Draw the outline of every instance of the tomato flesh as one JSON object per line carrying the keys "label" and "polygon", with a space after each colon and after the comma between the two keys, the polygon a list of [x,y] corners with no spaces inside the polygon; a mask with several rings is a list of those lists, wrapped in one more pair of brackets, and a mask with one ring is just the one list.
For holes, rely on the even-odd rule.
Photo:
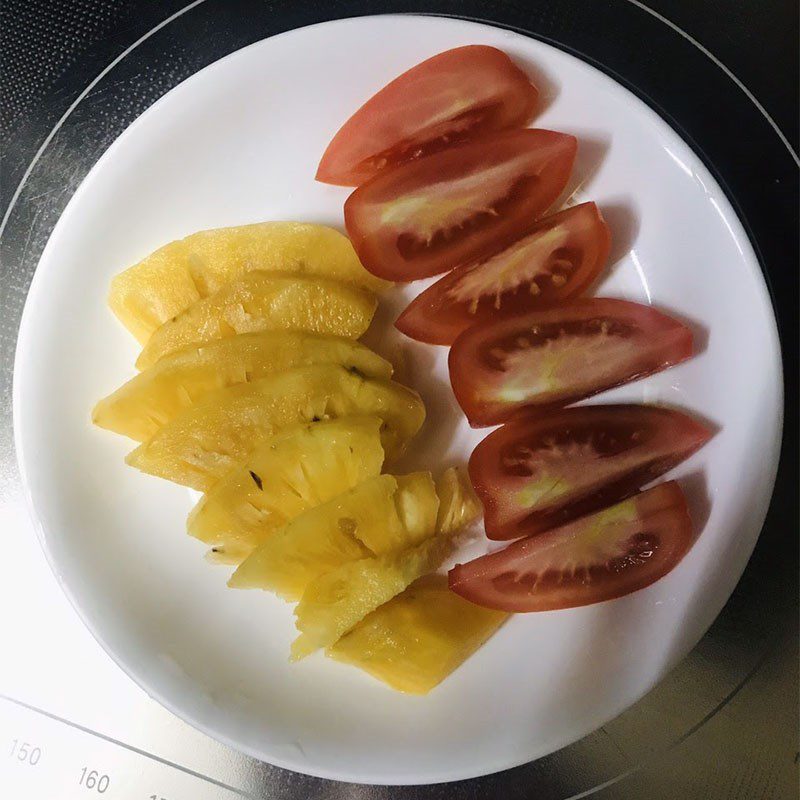
{"label": "tomato flesh", "polygon": [[449,572],[449,586],[454,592],[479,605],[511,612],[545,611],[581,606],[620,597],[650,585],[671,571],[692,545],[692,527],[685,498],[677,483],[671,481],[659,485],[613,506],[552,531],[516,541],[504,549],[456,566]]}
{"label": "tomato flesh", "polygon": [[446,51],[426,60],[402,74],[369,99],[339,130],[323,154],[315,179],[327,183],[348,186],[358,186],[385,168],[440,150],[449,145],[478,135],[526,125],[530,120],[536,107],[538,92],[524,73],[501,51],[490,46],[470,45]]}
{"label": "tomato flesh", "polygon": [[345,203],[344,214],[347,231],[363,265],[374,274],[393,281],[407,281],[438,274],[499,251],[515,240],[554,203],[567,183],[578,144],[573,136],[544,130],[528,129],[497,134],[453,147],[382,172],[355,190]]}
{"label": "tomato flesh", "polygon": [[681,412],[653,406],[623,405],[591,405],[523,416],[494,431],[479,443],[469,458],[469,475],[484,508],[484,525],[489,538],[503,540],[538,533],[560,525],[629,496],[682,461],[701,447],[712,435],[707,428]]}
{"label": "tomato flesh", "polygon": [[422,292],[399,317],[395,324],[400,331],[417,340],[434,344],[451,344],[459,334],[474,324],[492,322],[508,315],[550,307],[577,297],[595,280],[606,263],[610,247],[610,233],[596,205],[590,202],[570,208],[541,220],[522,238],[480,263],[459,267]]}
{"label": "tomato flesh", "polygon": [[470,327],[455,340],[449,355],[449,370],[454,393],[471,424],[476,427],[502,422],[523,408],[564,405],[677,364],[693,355],[692,334],[688,327],[649,306],[616,299],[591,298],[577,300],[565,306],[515,316]]}

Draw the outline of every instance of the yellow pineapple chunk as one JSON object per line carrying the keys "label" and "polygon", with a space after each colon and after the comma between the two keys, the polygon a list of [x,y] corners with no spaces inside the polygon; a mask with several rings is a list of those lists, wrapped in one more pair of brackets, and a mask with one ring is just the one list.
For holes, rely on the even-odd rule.
{"label": "yellow pineapple chunk", "polygon": [[297,660],[334,643],[368,614],[401,592],[416,579],[436,569],[450,552],[451,538],[445,535],[434,535],[414,547],[377,557],[371,557],[349,562],[317,578],[309,584],[295,610],[296,624],[300,634],[291,645],[291,660]]}
{"label": "yellow pineapple chunk", "polygon": [[457,468],[449,468],[436,483],[440,501],[436,521],[436,534],[417,545],[383,555],[348,563],[319,577],[310,583],[295,611],[296,626],[302,633],[292,644],[292,660],[300,659],[321,648],[330,646],[368,614],[401,592],[414,581],[437,568],[451,551],[453,536],[457,531],[478,517],[479,506],[466,479]]}
{"label": "yellow pineapple chunk", "polygon": [[399,691],[423,695],[441,682],[481,646],[509,616],[506,612],[483,608],[464,599],[449,590],[446,575],[429,575],[418,580],[401,593],[369,614],[326,651],[328,656],[361,669]]}
{"label": "yellow pineapple chunk", "polygon": [[236,588],[259,588],[273,591],[286,600],[298,600],[312,580],[348,561],[398,550],[417,543],[433,535],[439,503],[430,473],[417,473],[405,476],[382,475],[366,481],[322,505],[311,509],[293,519],[281,530],[270,536],[239,567],[227,585]]}
{"label": "yellow pineapple chunk", "polygon": [[136,362],[137,369],[146,369],[166,355],[191,345],[198,345],[239,334],[272,330],[294,329],[357,339],[368,329],[377,304],[377,298],[368,291],[330,279],[260,271],[252,271],[223,287],[213,295],[199,300],[154,331]]}
{"label": "yellow pineapple chunk", "polygon": [[120,320],[143,345],[155,329],[182,312],[195,302],[216,292],[225,284],[252,270],[278,271],[325,277],[379,292],[390,284],[373,276],[361,265],[349,240],[335,229],[320,225],[292,222],[266,222],[242,226],[201,231],[162,247],[112,280],[108,304]]}
{"label": "yellow pineapple chunk", "polygon": [[321,363],[334,363],[369,377],[389,379],[392,369],[389,363],[360,343],[338,337],[295,331],[272,331],[244,334],[216,341],[198,348],[191,347],[166,357],[149,369],[137,375],[95,406],[92,417],[94,424],[144,442],[161,427],[213,391],[256,380],[290,368]]}
{"label": "yellow pineapple chunk", "polygon": [[407,475],[391,476],[381,476],[392,480],[393,487],[382,514],[375,514],[368,524],[360,526],[354,531],[354,535],[364,543],[372,554],[380,555],[417,544],[435,533],[439,502],[432,476],[429,472],[416,472]]}
{"label": "yellow pineapple chunk", "polygon": [[444,471],[436,483],[436,491],[440,501],[436,527],[438,532],[449,534],[457,531],[473,522],[480,517],[481,511],[480,503],[463,471],[456,467],[450,467]]}
{"label": "yellow pineapple chunk", "polygon": [[376,417],[344,417],[340,419],[307,424],[289,429],[261,442],[244,462],[225,475],[197,504],[189,516],[186,526],[190,534],[213,546],[213,560],[237,564],[258,545],[292,519],[379,474],[384,456],[379,434],[381,420]]}
{"label": "yellow pineapple chunk", "polygon": [[127,463],[143,471],[203,491],[208,491],[215,482],[244,459],[259,441],[291,425],[355,415],[373,415],[382,418],[381,441],[388,460],[400,455],[409,439],[417,433],[425,418],[425,407],[416,392],[390,381],[370,379],[336,364],[318,364],[289,370],[247,383],[236,385],[210,393],[194,405],[178,414],[126,458]]}

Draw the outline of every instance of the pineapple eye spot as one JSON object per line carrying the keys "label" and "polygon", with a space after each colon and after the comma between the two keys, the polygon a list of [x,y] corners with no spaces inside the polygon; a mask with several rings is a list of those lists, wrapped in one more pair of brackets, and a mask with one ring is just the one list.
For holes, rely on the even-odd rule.
{"label": "pineapple eye spot", "polygon": [[263,483],[261,478],[258,474],[251,470],[248,471],[250,475],[259,490],[263,490]]}
{"label": "pineapple eye spot", "polygon": [[354,535],[358,527],[357,523],[354,519],[347,517],[343,517],[338,520],[338,526],[340,531],[344,534],[350,536]]}

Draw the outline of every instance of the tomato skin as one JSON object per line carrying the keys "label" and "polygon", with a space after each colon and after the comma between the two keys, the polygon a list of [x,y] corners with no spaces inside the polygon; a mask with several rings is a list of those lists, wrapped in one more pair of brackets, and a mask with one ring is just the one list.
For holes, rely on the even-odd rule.
{"label": "tomato skin", "polygon": [[492,432],[477,445],[469,460],[469,476],[484,509],[484,524],[488,538],[499,540],[511,539],[545,531],[628,497],[687,458],[705,444],[712,434],[709,429],[685,414],[671,409],[639,405],[590,405],[523,415]]}
{"label": "tomato skin", "polygon": [[514,542],[504,549],[455,566],[448,574],[450,590],[479,605],[511,612],[549,611],[586,605],[623,596],[650,585],[671,571],[681,560],[693,543],[692,526],[685,498],[677,483],[670,480],[617,505],[554,530]]}
{"label": "tomato skin", "polygon": [[460,267],[447,274],[413,300],[396,321],[395,326],[410,338],[433,344],[451,345],[458,335],[474,324],[487,323],[507,315],[548,308],[575,298],[591,285],[604,267],[608,257],[611,241],[610,232],[596,205],[589,201],[540,220],[519,240],[481,262]]}
{"label": "tomato skin", "polygon": [[516,239],[553,204],[567,183],[578,147],[574,136],[535,128],[501,133],[471,141],[384,171],[357,188],[346,201],[344,211],[346,229],[363,265],[372,273],[392,281],[408,281],[437,274],[497,252]]}
{"label": "tomato skin", "polygon": [[316,176],[317,181],[344,186],[358,186],[381,170],[442,149],[447,146],[483,134],[526,125],[532,117],[537,104],[538,92],[524,73],[499,49],[481,45],[468,45],[443,52],[424,61],[400,75],[373,96],[345,122],[328,146],[320,162]]}
{"label": "tomato skin", "polygon": [[449,355],[449,370],[454,393],[472,426],[480,427],[506,421],[527,408],[565,405],[675,365],[693,355],[692,333],[687,326],[649,306],[617,299],[587,298],[551,309],[526,313],[472,326],[456,338]]}

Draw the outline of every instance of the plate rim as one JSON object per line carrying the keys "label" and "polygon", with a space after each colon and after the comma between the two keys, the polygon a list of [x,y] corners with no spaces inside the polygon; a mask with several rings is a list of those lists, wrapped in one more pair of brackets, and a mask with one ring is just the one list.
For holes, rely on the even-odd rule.
{"label": "plate rim", "polygon": [[752,240],[749,227],[738,212],[738,204],[721,176],[717,176],[704,153],[664,114],[630,86],[625,79],[605,70],[581,53],[522,29],[479,19],[432,13],[388,13],[344,17],[297,27],[264,38],[231,52],[207,65],[173,86],[131,122],[114,140],[92,166],[71,197],[52,229],[31,280],[20,321],[13,365],[12,398],[13,438],[26,508],[46,560],[61,590],[92,637],[117,666],[152,699],[192,727],[239,752],[282,768],[324,779],[372,785],[418,785],[471,779],[507,770],[544,757],[589,735],[591,730],[577,736],[566,736],[554,746],[525,758],[512,757],[466,771],[441,770],[413,778],[404,773],[378,775],[361,765],[338,771],[316,766],[297,759],[265,753],[235,740],[178,706],[163,692],[154,688],[109,646],[84,612],[61,572],[47,544],[45,527],[39,517],[31,488],[29,459],[26,454],[22,421],[25,415],[22,391],[26,343],[30,336],[32,308],[46,281],[40,267],[49,255],[52,241],[67,224],[77,201],[89,188],[100,167],[113,157],[120,144],[179,87],[222,62],[276,38],[289,37],[306,30],[326,26],[341,26],[370,20],[414,17],[463,23],[513,33],[579,62],[585,68],[598,73],[628,95],[643,114],[668,131],[693,154],[704,172],[703,181],[718,187],[726,205],[724,218],[739,227],[730,231],[749,248],[744,258],[753,269],[762,298],[770,312],[771,366],[775,381],[774,436],[770,444],[768,479],[763,486],[769,486],[757,515],[760,522],[747,556],[730,593],[722,601],[708,624],[690,647],[676,654],[647,683],[645,689],[596,725],[595,730],[635,704],[655,687],[704,637],[735,589],[759,539],[774,491],[783,434],[784,396],[785,386],[780,336],[767,273],[757,245]]}

